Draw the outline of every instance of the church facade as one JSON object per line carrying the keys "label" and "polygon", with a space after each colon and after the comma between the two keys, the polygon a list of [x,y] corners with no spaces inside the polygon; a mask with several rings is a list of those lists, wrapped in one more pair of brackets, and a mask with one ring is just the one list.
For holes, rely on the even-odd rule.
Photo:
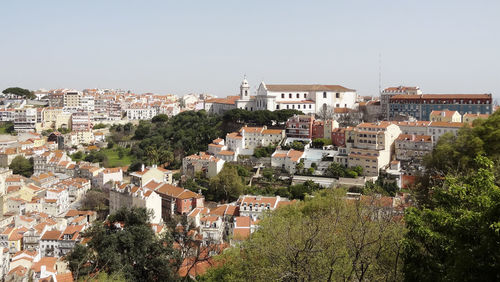
{"label": "church facade", "polygon": [[240,86],[240,98],[235,101],[236,108],[252,111],[259,110],[267,110],[272,111],[286,109],[294,109],[299,110],[306,114],[312,114],[320,112],[322,109],[349,108],[354,108],[357,100],[357,94],[355,90],[338,85],[300,84],[266,84],[262,81],[257,90],[256,96],[250,96],[250,85],[245,78]]}

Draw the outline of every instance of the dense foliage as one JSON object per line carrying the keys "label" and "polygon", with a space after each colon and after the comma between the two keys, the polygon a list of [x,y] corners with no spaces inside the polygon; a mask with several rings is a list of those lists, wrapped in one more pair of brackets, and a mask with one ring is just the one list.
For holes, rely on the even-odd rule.
{"label": "dense foliage", "polygon": [[257,231],[239,247],[230,249],[220,257],[220,261],[225,263],[220,267],[211,269],[201,280],[208,281],[393,281],[402,279],[400,251],[403,232],[403,224],[396,220],[389,214],[380,212],[379,208],[369,208],[359,201],[348,201],[343,198],[345,191],[336,192],[331,190],[325,190],[302,202],[283,207],[261,220]]}
{"label": "dense foliage", "polygon": [[287,121],[290,117],[296,114],[299,115],[303,115],[302,111],[294,110],[286,110],[269,111],[267,110],[249,111],[241,109],[234,109],[225,112],[222,119],[226,122],[235,122],[241,124],[254,124],[271,126],[274,123],[283,123]]}
{"label": "dense foliage", "polygon": [[11,94],[23,97],[27,99],[33,99],[37,97],[29,90],[18,87],[11,87],[2,91],[3,94]]}
{"label": "dense foliage", "polygon": [[18,174],[26,177],[30,177],[33,173],[33,160],[32,158],[28,159],[21,155],[19,155],[14,158],[9,166],[9,167],[13,172],[13,174]]}
{"label": "dense foliage", "polygon": [[351,168],[347,168],[344,166],[338,163],[334,162],[333,161],[325,171],[325,175],[331,177],[339,178],[340,177],[355,178],[362,175],[363,173],[363,168],[359,166],[356,166]]}
{"label": "dense foliage", "polygon": [[417,200],[417,207],[408,209],[405,216],[408,230],[404,252],[405,264],[404,270],[406,279],[410,281],[451,281],[455,280],[466,281],[498,281],[500,277],[500,199],[500,190],[498,186],[499,159],[500,153],[500,112],[496,112],[486,120],[476,120],[473,127],[463,127],[456,136],[448,134],[442,136],[431,154],[425,160],[427,173],[420,176],[414,192]]}
{"label": "dense foliage", "polygon": [[157,237],[153,231],[148,220],[148,212],[142,208],[133,208],[131,209],[121,209],[108,217],[106,223],[96,223],[84,234],[84,238],[88,238],[87,246],[77,245],[73,251],[66,257],[69,267],[76,279],[81,276],[103,272],[109,274],[122,273],[128,281],[167,281],[177,279],[176,267],[179,263],[179,255],[172,247],[172,239],[167,231],[163,236]]}
{"label": "dense foliage", "polygon": [[132,153],[139,162],[150,164],[163,164],[179,166],[181,159],[185,156],[207,150],[207,145],[217,138],[223,136],[220,127],[220,117],[207,115],[205,111],[185,111],[169,119],[161,118],[155,118],[155,122],[141,121],[135,130],[133,138],[138,141],[132,148]]}
{"label": "dense foliage", "polygon": [[475,160],[475,166],[479,168],[474,173],[458,176],[448,176],[442,186],[432,187],[431,207],[415,208],[408,209],[405,218],[408,230],[404,254],[405,262],[405,272],[407,280],[417,281],[500,281],[500,188],[495,184],[493,172],[493,163],[485,157],[478,156]]}

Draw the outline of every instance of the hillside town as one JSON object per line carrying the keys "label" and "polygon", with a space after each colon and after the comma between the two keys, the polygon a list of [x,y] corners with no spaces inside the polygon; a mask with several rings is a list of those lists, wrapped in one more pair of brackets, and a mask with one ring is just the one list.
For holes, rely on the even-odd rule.
{"label": "hillside town", "polygon": [[[211,258],[250,238],[266,215],[311,196],[311,192],[297,192],[289,187],[313,189],[346,189],[345,200],[369,202],[364,188],[375,185],[383,190],[376,192],[377,207],[392,215],[401,217],[405,209],[413,205],[411,191],[425,167],[425,159],[433,150],[440,139],[455,135],[463,128],[474,127],[478,120],[485,120],[498,109],[490,93],[442,94],[428,93],[416,86],[390,86],[374,96],[360,96],[354,88],[333,84],[269,84],[265,82],[252,86],[245,77],[234,95],[221,98],[207,94],[188,94],[181,97],[148,93],[140,94],[114,89],[63,89],[26,91],[20,88],[7,88],[0,98],[0,249],[0,277],[5,281],[72,281],[77,278],[68,265],[67,257],[78,245],[88,245],[89,237],[84,235],[98,222],[107,222],[109,215],[131,207],[144,208],[149,212],[150,227],[157,236],[161,236],[170,228],[184,232],[185,239],[174,243],[174,248],[182,249],[188,237],[195,244],[197,252],[184,252],[178,275],[195,279],[211,268]],[[215,117],[222,125],[222,130],[210,129],[214,134],[207,142],[188,148],[182,132],[177,129],[178,139],[154,140],[156,131],[167,130],[176,120],[202,112],[202,121]],[[284,114],[284,119],[272,118],[261,120],[247,115],[272,115]],[[196,135],[197,128],[190,128],[186,119],[177,127]]]}

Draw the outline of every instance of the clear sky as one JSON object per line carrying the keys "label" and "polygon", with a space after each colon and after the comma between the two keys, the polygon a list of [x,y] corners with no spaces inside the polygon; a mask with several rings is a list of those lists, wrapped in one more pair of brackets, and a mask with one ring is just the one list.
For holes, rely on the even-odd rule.
{"label": "clear sky", "polygon": [[262,81],[269,83],[308,83],[339,84],[356,89],[362,95],[374,95],[378,92],[379,54],[381,54],[382,86],[417,85],[426,93],[492,93],[500,99],[500,1],[424,0],[411,1],[357,0],[335,1],[239,1],[235,0],[223,1],[212,0],[194,1],[113,1],[109,0],[89,1],[16,1],[0,1],[0,88],[18,86],[31,89],[46,88],[121,88],[138,92],[172,93],[181,95],[189,93],[209,93],[219,96],[236,95],[244,73],[254,89]]}

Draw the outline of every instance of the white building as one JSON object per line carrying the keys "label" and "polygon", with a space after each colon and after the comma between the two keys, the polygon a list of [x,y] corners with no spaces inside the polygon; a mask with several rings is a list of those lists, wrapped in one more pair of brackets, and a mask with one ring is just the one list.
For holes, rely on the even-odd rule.
{"label": "white building", "polygon": [[250,86],[245,78],[240,87],[240,98],[236,102],[236,107],[242,109],[253,111],[254,110],[269,110],[296,109],[308,114],[319,113],[322,109],[333,108],[354,108],[357,100],[357,94],[355,90],[338,85],[324,85],[314,84],[310,85],[298,84],[266,84],[262,81],[258,88],[256,97],[250,96]]}

